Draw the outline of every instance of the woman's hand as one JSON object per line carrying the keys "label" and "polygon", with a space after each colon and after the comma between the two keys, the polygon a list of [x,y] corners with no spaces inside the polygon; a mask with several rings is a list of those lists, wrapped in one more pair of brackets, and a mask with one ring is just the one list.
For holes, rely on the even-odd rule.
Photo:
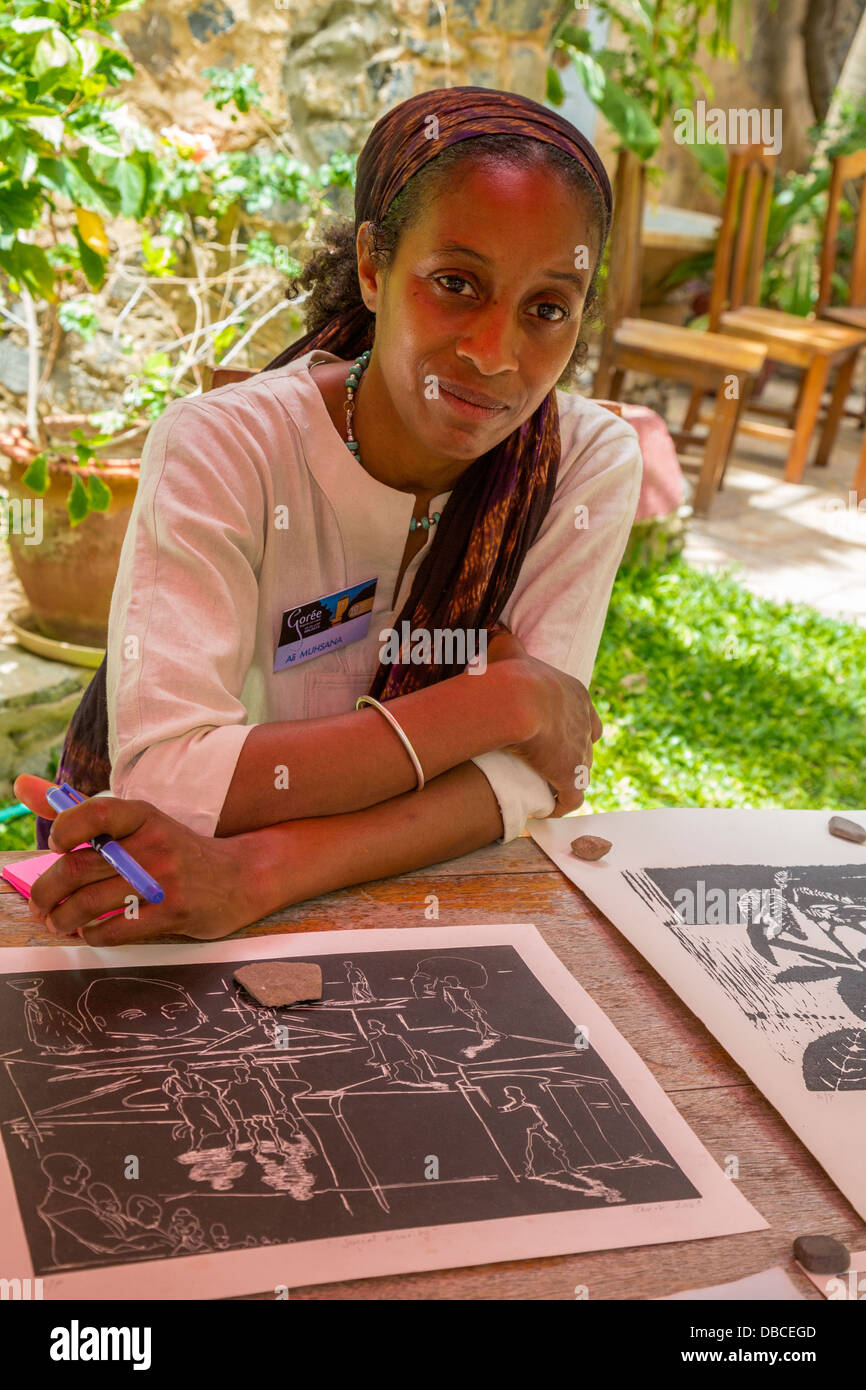
{"label": "woman's hand", "polygon": [[[52,782],[24,773],[14,781],[14,794],[37,814],[54,820],[51,848],[63,855],[34,882],[30,899],[31,909],[57,936],[70,937],[77,932],[90,945],[111,945],[148,940],[173,934],[202,939],[222,938],[275,909],[262,897],[266,885],[253,857],[252,835],[216,839],[200,836],[147,802],[99,796],[57,814],[44,795]],[[103,832],[116,839],[161,886],[166,896],[160,904],[150,904],[92,848],[72,849]],[[92,920],[115,908],[125,911],[96,924]]]}
{"label": "woman's hand", "polygon": [[487,639],[487,663],[506,660],[518,663],[517,669],[530,680],[533,707],[537,712],[533,734],[528,739],[505,749],[520,757],[546,780],[558,795],[552,817],[560,817],[582,805],[593,759],[593,743],[602,736],[602,725],[586,688],[580,681],[550,665],[528,655],[522,644],[508,629],[498,625]]}

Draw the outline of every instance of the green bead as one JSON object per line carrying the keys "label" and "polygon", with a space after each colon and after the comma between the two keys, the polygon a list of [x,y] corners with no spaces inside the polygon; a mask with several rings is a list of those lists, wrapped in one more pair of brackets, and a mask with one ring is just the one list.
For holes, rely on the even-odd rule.
{"label": "green bead", "polygon": [[357,441],[353,440],[351,441],[347,441],[347,447],[352,453],[357,453],[359,449],[359,445]]}
{"label": "green bead", "polygon": [[434,523],[438,523],[441,514],[438,511],[433,514],[433,519]]}
{"label": "green bead", "polygon": [[430,523],[429,520],[426,516],[420,520],[421,527],[425,530],[429,530]]}
{"label": "green bead", "polygon": [[413,517],[410,522],[410,532],[414,531],[417,527],[418,524],[416,519]]}

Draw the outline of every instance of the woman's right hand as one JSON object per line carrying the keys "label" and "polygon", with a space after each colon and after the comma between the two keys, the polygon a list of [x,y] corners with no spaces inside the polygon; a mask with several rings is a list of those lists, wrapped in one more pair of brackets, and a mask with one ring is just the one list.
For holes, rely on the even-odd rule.
{"label": "woman's right hand", "polygon": [[602,725],[586,688],[579,680],[528,654],[520,641],[507,629],[499,625],[488,635],[486,662],[513,661],[522,678],[528,680],[532,696],[531,703],[538,713],[534,731],[526,740],[505,749],[521,758],[547,781],[557,795],[556,805],[551,815],[556,818],[576,809],[582,804],[593,758],[593,745],[602,735]]}

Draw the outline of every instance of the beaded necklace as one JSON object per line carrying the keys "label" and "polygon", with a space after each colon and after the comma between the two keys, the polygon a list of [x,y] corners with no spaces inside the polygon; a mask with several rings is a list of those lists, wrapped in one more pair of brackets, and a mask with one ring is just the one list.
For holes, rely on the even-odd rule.
{"label": "beaded necklace", "polygon": [[[368,349],[356,358],[345,383],[347,389],[346,412],[347,447],[359,463],[361,464],[359,444],[352,433],[352,423],[357,389],[371,356],[372,349]],[[438,523],[441,513],[437,511],[429,517],[418,518],[412,517],[409,526],[410,533],[415,531],[418,527],[426,531]]]}

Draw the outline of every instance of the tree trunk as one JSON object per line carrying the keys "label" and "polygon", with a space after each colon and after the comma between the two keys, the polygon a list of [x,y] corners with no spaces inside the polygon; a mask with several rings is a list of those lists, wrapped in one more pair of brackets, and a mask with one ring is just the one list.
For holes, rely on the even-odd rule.
{"label": "tree trunk", "polygon": [[[837,85],[849,54],[858,40],[862,43],[863,18],[866,13],[866,0],[809,0],[803,30],[805,64],[810,101],[818,122],[823,122],[829,112]],[[860,95],[864,94],[866,74],[863,70],[866,58],[860,64]]]}

